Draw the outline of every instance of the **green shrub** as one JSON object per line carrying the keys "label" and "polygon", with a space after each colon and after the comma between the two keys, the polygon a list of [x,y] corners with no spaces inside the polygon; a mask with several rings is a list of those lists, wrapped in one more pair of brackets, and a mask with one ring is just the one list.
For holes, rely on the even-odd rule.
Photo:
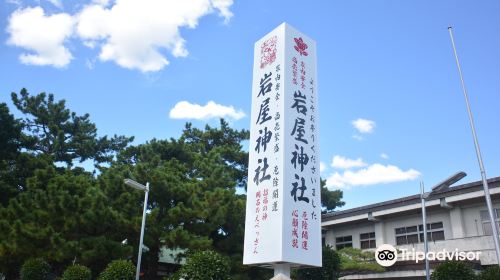
{"label": "green shrub", "polygon": [[431,280],[473,280],[477,278],[471,266],[463,262],[457,261],[447,261],[437,266],[434,270],[431,275]]}
{"label": "green shrub", "polygon": [[48,280],[50,276],[51,268],[47,262],[40,258],[36,259],[32,259],[28,260],[22,265],[20,273],[20,280]]}
{"label": "green shrub", "polygon": [[294,273],[294,277],[291,279],[304,280],[308,280],[312,279],[317,280],[333,280],[338,278],[340,267],[340,259],[339,254],[335,251],[329,246],[327,246],[322,248],[322,267],[316,268],[309,268],[299,269]]}
{"label": "green shrub", "polygon": [[215,252],[210,250],[196,252],[188,257],[186,263],[177,273],[170,277],[164,280],[178,280],[182,278],[186,280],[230,280],[230,265],[228,259]]}
{"label": "green shrub", "polygon": [[114,260],[109,264],[103,272],[99,275],[98,280],[134,280],[135,278],[136,268],[132,262],[124,260]]}
{"label": "green shrub", "polygon": [[492,266],[481,272],[481,273],[478,278],[480,280],[496,280],[500,279],[500,267],[495,265],[496,266]]}
{"label": "green shrub", "polygon": [[344,272],[350,272],[354,271],[359,272],[381,272],[385,271],[385,268],[376,263],[374,251],[363,251],[359,249],[347,247],[342,249],[338,252],[340,256],[341,262],[340,269]]}
{"label": "green shrub", "polygon": [[75,265],[74,265],[67,267],[62,276],[61,280],[91,280],[91,270],[83,265],[77,265],[79,264]]}

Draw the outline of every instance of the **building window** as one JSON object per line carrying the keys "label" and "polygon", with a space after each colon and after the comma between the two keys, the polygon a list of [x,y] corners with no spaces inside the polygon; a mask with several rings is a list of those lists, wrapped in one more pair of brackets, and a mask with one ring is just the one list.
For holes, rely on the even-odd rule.
{"label": "building window", "polygon": [[[434,241],[443,240],[445,239],[444,235],[443,224],[442,222],[438,222],[436,223],[431,223],[427,224],[427,237],[428,241]],[[423,225],[419,225],[420,238],[420,242],[424,242],[423,227]]]}
{"label": "building window", "polygon": [[372,232],[368,233],[364,233],[360,234],[360,247],[361,249],[365,249],[376,248],[375,232]]}
{"label": "building window", "polygon": [[337,237],[336,240],[336,249],[339,250],[346,247],[352,247],[352,236],[345,236],[341,237]]}
{"label": "building window", "polygon": [[[396,239],[396,244],[399,245],[409,244],[413,244],[421,242],[424,242],[423,225],[413,226],[397,228],[395,229]],[[443,226],[443,222],[438,222],[434,223],[427,223],[427,235],[428,241],[436,241],[445,239]]]}
{"label": "building window", "polygon": [[397,228],[395,229],[396,239],[396,244],[398,245],[409,244],[418,243],[418,227],[416,226],[411,226],[409,227],[405,227]]}
{"label": "building window", "polygon": [[[482,210],[481,209],[480,214],[482,225],[484,235],[492,235],[492,229],[490,221],[489,214],[487,210]],[[497,231],[499,231],[500,233],[500,209],[494,209],[496,225],[497,227]]]}

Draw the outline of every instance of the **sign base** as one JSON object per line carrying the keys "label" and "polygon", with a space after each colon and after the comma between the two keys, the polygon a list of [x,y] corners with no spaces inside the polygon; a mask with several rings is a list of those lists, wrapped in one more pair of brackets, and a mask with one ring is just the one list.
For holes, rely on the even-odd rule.
{"label": "sign base", "polygon": [[276,275],[272,278],[269,280],[291,280],[291,278],[280,273],[281,274]]}

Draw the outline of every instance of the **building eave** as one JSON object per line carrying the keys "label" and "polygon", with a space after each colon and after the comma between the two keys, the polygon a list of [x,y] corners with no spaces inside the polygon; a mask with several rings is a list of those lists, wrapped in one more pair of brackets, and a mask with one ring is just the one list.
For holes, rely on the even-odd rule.
{"label": "building eave", "polygon": [[[410,211],[415,211],[421,207],[421,201],[420,194],[414,195],[382,202],[326,214],[322,214],[322,226],[325,226],[356,221],[369,220],[373,221],[382,216]],[[426,205],[430,207],[434,206],[449,207],[452,203],[456,203],[460,201],[477,198],[484,196],[484,193],[481,181],[478,181],[456,186],[433,192],[432,191],[426,201]],[[491,195],[500,194],[500,177],[495,177],[488,180]]]}

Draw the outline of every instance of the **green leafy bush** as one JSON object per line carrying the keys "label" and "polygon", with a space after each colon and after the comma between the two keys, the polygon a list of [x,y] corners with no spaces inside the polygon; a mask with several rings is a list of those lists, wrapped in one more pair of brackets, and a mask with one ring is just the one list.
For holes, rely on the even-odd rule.
{"label": "green leafy bush", "polygon": [[496,280],[500,279],[500,267],[495,265],[496,266],[492,266],[481,272],[481,273],[478,278],[480,280]]}
{"label": "green leafy bush", "polygon": [[316,268],[310,268],[298,269],[295,273],[293,279],[302,280],[308,280],[312,279],[317,280],[333,280],[338,278],[340,267],[340,259],[339,255],[331,246],[327,246],[322,248],[322,267]]}
{"label": "green leafy bush", "polygon": [[382,272],[386,270],[381,266],[376,263],[374,252],[370,251],[363,251],[359,249],[355,248],[349,248],[347,247],[342,249],[338,252],[340,256],[341,262],[341,271],[352,272],[350,271],[365,272]]}
{"label": "green leafy bush", "polygon": [[114,260],[109,264],[103,272],[99,275],[98,280],[134,280],[135,276],[136,268],[132,262],[124,260]]}
{"label": "green leafy bush", "polygon": [[79,264],[75,265],[74,265],[67,267],[62,276],[62,280],[91,280],[91,270],[83,265],[77,265]]}
{"label": "green leafy bush", "polygon": [[215,252],[210,250],[205,251],[198,251],[188,257],[185,265],[176,273],[172,276],[164,279],[167,280],[177,280],[181,279],[190,280],[230,280],[230,265],[228,259]]}
{"label": "green leafy bush", "polygon": [[20,275],[20,280],[48,280],[50,276],[51,268],[49,264],[41,258],[31,259],[26,261],[21,268]]}
{"label": "green leafy bush", "polygon": [[457,261],[448,261],[441,264],[436,267],[431,275],[431,280],[473,280],[477,278],[471,266],[463,262]]}

